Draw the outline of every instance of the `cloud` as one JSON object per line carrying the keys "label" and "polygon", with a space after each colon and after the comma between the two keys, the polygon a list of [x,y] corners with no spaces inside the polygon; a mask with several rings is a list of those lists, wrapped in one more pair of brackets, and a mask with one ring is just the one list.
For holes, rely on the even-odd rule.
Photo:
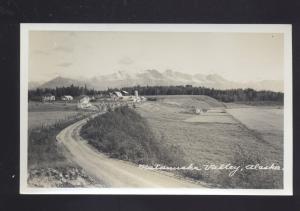
{"label": "cloud", "polygon": [[126,65],[130,65],[134,63],[134,62],[131,58],[127,57],[124,57],[118,61],[119,64]]}
{"label": "cloud", "polygon": [[66,62],[62,62],[64,63],[57,64],[57,66],[62,67],[68,67],[72,65],[74,63]]}

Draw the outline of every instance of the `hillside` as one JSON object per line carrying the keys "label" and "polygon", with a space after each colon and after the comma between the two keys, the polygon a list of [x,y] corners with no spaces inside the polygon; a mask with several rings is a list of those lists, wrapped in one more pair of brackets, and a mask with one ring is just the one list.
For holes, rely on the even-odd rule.
{"label": "hillside", "polygon": [[57,86],[70,86],[71,84],[76,85],[82,86],[87,85],[87,87],[96,89],[97,90],[104,90],[108,88],[118,88],[138,85],[143,86],[159,86],[182,85],[186,85],[201,86],[209,88],[222,89],[247,88],[252,88],[258,90],[262,90],[283,91],[283,82],[279,81],[267,80],[255,82],[249,82],[245,83],[235,82],[228,80],[219,75],[215,74],[203,75],[205,74],[188,74],[172,70],[160,71],[152,69],[142,71],[134,72],[119,71],[111,74],[96,76],[84,80],[80,79],[72,79],[64,77],[57,77],[47,82],[40,86],[42,88],[54,88]]}
{"label": "hillside", "polygon": [[84,139],[88,140],[88,142],[98,150],[110,156],[110,157],[133,162],[137,164],[153,164],[160,163],[168,165],[173,164],[179,164],[173,154],[175,152],[169,150],[161,143],[157,139],[149,127],[147,121],[140,116],[136,111],[128,107],[121,107],[99,116],[87,122],[87,124],[82,127],[80,134]]}
{"label": "hillside", "polygon": [[41,88],[53,88],[60,87],[65,86],[63,87],[71,86],[73,84],[75,86],[84,86],[85,84],[85,82],[83,81],[73,79],[62,77],[59,76],[45,83],[38,87]]}
{"label": "hillside", "polygon": [[199,107],[203,109],[209,109],[213,108],[224,107],[224,104],[221,102],[211,97],[202,95],[195,96],[181,95],[169,95],[167,96],[154,96],[156,97],[158,102],[169,105],[174,105],[183,108],[195,107]]}

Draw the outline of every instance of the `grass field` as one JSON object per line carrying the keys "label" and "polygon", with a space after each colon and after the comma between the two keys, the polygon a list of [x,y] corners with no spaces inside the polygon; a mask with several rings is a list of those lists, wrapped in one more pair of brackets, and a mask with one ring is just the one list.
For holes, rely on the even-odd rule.
{"label": "grass field", "polygon": [[28,128],[31,129],[38,127],[45,127],[50,126],[61,121],[65,121],[66,120],[71,119],[76,116],[80,115],[80,112],[78,111],[39,111],[37,112],[28,112]]}
{"label": "grass field", "polygon": [[[282,166],[282,158],[283,154],[282,147],[283,140],[280,134],[274,133],[268,143],[261,140],[261,131],[246,127],[251,123],[258,128],[265,128],[270,126],[260,127],[265,123],[262,119],[273,121],[278,128],[282,126],[271,118],[261,115],[254,109],[248,112],[248,116],[253,118],[250,120],[240,114],[235,114],[234,117],[231,113],[213,112],[209,111],[222,108],[223,104],[207,97],[201,97],[177,96],[160,96],[160,100],[148,102],[142,105],[138,106],[137,110],[148,122],[158,140],[162,140],[168,145],[174,145],[182,150],[182,158],[185,163],[192,163],[196,165],[209,164],[238,163],[243,164],[247,163],[252,165],[252,162],[263,164],[269,164],[273,162]],[[282,188],[282,171],[278,172],[261,172],[249,173],[246,180],[244,175],[238,175],[229,179],[225,172],[203,172],[199,175],[187,175],[226,187],[259,188]],[[207,113],[200,115],[191,114],[183,111],[188,109],[191,105],[208,109]],[[243,124],[240,122],[249,122],[249,124]],[[271,111],[268,115],[273,116]],[[237,116],[241,116],[239,121]],[[282,119],[279,115],[277,118]]]}
{"label": "grass field", "polygon": [[30,103],[29,105],[28,120],[28,182],[29,186],[40,187],[82,187],[90,185],[94,183],[93,179],[88,176],[80,167],[65,157],[65,153],[68,153],[62,146],[57,143],[56,138],[57,134],[63,129],[69,125],[89,115],[89,112],[74,110],[72,105],[68,105],[45,103],[34,104]]}
{"label": "grass field", "polygon": [[283,152],[282,154],[283,148],[283,109],[274,108],[254,107],[244,108],[227,109],[227,112],[233,116],[239,122],[250,130],[257,138],[259,140],[264,144],[269,146],[269,150],[266,153],[270,159],[271,159],[275,162],[279,162],[281,166],[283,162]]}
{"label": "grass field", "polygon": [[77,103],[73,102],[64,102],[56,101],[52,103],[47,102],[43,103],[41,102],[29,101],[28,104],[28,110],[29,112],[33,112],[56,111],[77,111]]}
{"label": "grass field", "polygon": [[204,109],[213,108],[211,107],[217,108],[224,107],[224,104],[211,97],[202,95],[170,95],[166,96],[161,95],[157,96],[146,96],[148,97],[152,97],[157,99],[157,100],[160,104],[164,104],[170,106],[177,106],[185,108],[190,107],[196,106],[201,108]]}

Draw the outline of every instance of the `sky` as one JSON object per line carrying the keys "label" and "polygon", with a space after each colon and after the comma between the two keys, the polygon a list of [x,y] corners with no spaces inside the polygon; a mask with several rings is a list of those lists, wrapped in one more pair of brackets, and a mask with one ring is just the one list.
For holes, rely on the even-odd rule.
{"label": "sky", "polygon": [[218,74],[229,80],[243,82],[250,81],[273,80],[283,80],[283,53],[284,48],[283,41],[283,34],[265,33],[230,33],[214,32],[210,33],[204,32],[77,32],[31,31],[29,37],[29,81],[47,81],[58,76],[74,78],[87,78],[122,71],[135,72],[150,69],[155,69],[159,71],[164,71],[168,69],[190,74]]}

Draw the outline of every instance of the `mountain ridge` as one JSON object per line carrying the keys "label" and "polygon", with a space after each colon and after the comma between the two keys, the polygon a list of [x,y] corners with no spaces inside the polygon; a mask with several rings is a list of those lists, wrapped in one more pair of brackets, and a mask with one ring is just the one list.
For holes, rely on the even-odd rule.
{"label": "mountain ridge", "polygon": [[138,85],[143,86],[158,86],[181,85],[186,85],[201,86],[209,88],[222,89],[248,88],[252,88],[256,90],[260,90],[283,91],[283,81],[275,80],[265,80],[254,82],[244,82],[246,83],[230,81],[221,76],[217,74],[210,74],[206,75],[198,73],[194,75],[176,71],[168,70],[161,72],[157,70],[153,69],[146,69],[148,70],[140,71],[135,73],[124,71],[118,71],[110,74],[95,76],[84,80],[82,79],[73,79],[65,77],[59,76],[40,85],[39,88],[52,88],[64,86],[69,86],[73,84],[75,86],[85,86],[99,90],[104,90],[108,88],[119,88]]}

